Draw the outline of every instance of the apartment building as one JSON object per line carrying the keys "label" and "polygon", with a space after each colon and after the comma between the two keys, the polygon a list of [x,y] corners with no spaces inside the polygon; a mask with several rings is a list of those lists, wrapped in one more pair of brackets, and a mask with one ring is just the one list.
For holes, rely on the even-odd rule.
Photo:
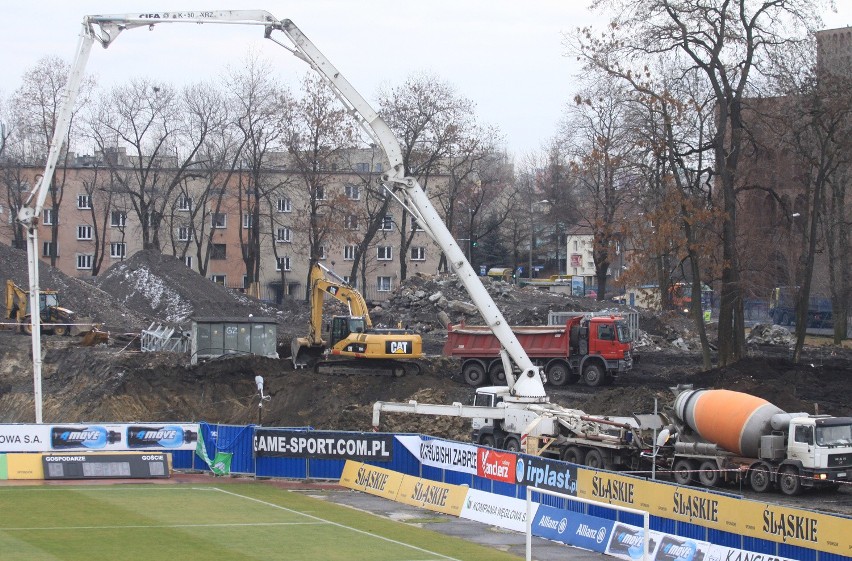
{"label": "apartment building", "polygon": [[[363,291],[368,299],[384,300],[401,282],[400,258],[406,259],[407,275],[437,272],[440,250],[409,216],[403,221],[403,208],[391,199],[370,244],[362,248],[369,222],[382,206],[376,182],[382,166],[364,161],[347,168],[325,172],[308,188],[302,175],[281,163],[254,175],[249,170],[210,173],[199,169],[176,178],[177,170],[161,163],[158,179],[143,186],[136,167],[120,165],[128,156],[119,150],[109,167],[102,164],[104,156],[71,159],[75,164],[56,170],[56,188],[48,197],[39,226],[40,258],[73,277],[92,277],[143,249],[158,247],[162,253],[176,256],[190,268],[214,281],[237,289],[248,288],[247,264],[257,263],[259,295],[273,302],[283,297],[304,298],[311,253],[321,263]],[[16,233],[15,208],[0,208],[0,243],[23,247],[20,228]],[[18,185],[10,193],[24,199],[42,168],[20,168]],[[349,278],[360,247],[363,251],[358,278]],[[399,254],[403,234],[411,240],[404,256]]]}

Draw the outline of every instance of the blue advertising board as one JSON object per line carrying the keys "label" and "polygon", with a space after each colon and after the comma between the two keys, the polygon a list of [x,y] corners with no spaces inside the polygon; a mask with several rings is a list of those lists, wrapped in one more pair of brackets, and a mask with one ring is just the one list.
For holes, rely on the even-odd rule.
{"label": "blue advertising board", "polygon": [[614,521],[544,505],[540,505],[532,522],[532,534],[538,536],[555,541],[601,553],[605,553],[613,529]]}

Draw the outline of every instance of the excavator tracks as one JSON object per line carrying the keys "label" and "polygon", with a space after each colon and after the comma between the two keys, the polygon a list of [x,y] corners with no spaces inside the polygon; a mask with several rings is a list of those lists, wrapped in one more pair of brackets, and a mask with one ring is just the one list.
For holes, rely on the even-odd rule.
{"label": "excavator tracks", "polygon": [[418,375],[422,372],[420,365],[414,361],[404,361],[389,359],[324,359],[316,362],[313,367],[315,373],[335,376],[352,376],[361,375],[384,376],[401,377],[405,375]]}

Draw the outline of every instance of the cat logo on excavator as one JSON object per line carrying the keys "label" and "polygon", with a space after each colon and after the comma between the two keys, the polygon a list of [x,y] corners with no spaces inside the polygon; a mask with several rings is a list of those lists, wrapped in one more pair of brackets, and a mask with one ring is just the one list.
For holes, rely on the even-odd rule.
{"label": "cat logo on excavator", "polygon": [[386,341],[386,353],[391,354],[411,354],[411,349],[410,342],[406,341]]}

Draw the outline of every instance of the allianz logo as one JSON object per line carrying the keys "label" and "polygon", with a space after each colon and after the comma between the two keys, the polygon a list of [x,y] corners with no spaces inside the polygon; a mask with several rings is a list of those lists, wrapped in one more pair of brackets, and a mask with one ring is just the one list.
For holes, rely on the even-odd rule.
{"label": "allianz logo", "polygon": [[561,535],[565,530],[567,526],[567,519],[563,517],[559,520],[552,518],[546,515],[541,518],[539,525],[541,527],[555,530]]}
{"label": "allianz logo", "polygon": [[606,528],[602,527],[598,529],[592,528],[585,524],[581,524],[576,531],[576,535],[582,537],[594,540],[600,544],[606,539]]}

